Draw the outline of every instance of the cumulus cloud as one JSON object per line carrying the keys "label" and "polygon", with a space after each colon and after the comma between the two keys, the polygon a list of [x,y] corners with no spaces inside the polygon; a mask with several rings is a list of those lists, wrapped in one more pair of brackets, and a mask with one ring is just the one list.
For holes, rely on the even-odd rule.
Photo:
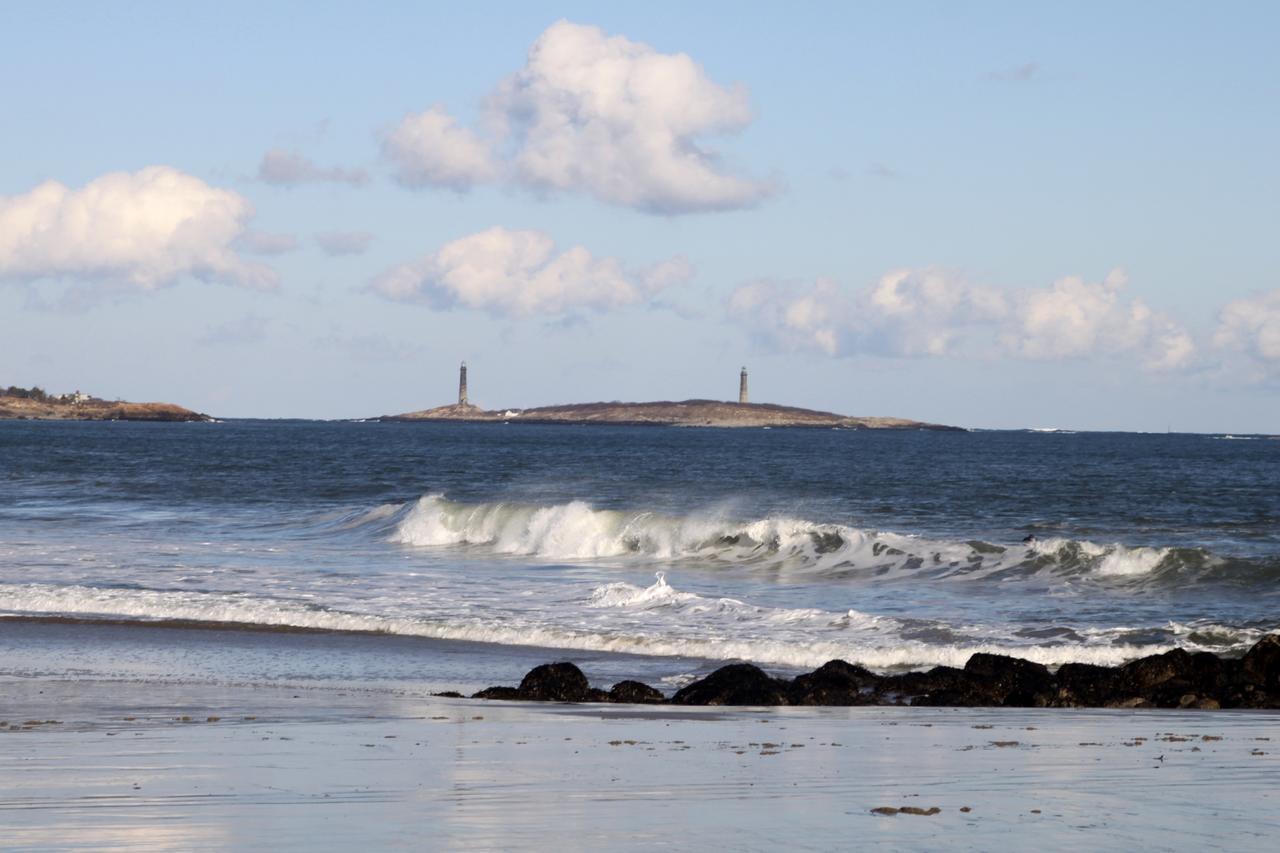
{"label": "cumulus cloud", "polygon": [[374,239],[374,235],[364,231],[332,231],[315,233],[314,239],[323,252],[330,256],[358,255],[365,252]]}
{"label": "cumulus cloud", "polygon": [[1089,283],[1078,277],[1066,277],[1055,282],[1047,289],[1030,291],[1024,294],[1019,307],[1016,326],[1010,333],[1013,349],[1030,358],[1061,358],[1082,357],[1101,352],[1137,352],[1145,366],[1154,369],[1170,369],[1186,366],[1194,352],[1194,345],[1188,333],[1171,320],[1155,312],[1139,299],[1125,300],[1120,293],[1128,279],[1121,270],[1113,270],[1101,283]]}
{"label": "cumulus cloud", "polygon": [[368,182],[368,175],[365,170],[357,168],[349,169],[341,167],[321,167],[297,151],[275,148],[265,153],[259,165],[258,178],[265,183],[287,187],[294,187],[302,184],[326,182],[347,184],[357,186]]}
{"label": "cumulus cloud", "polygon": [[1101,283],[1089,283],[1077,278],[1063,278],[1045,289],[1013,290],[974,285],[938,269],[893,270],[871,286],[852,290],[825,278],[809,286],[765,280],[744,284],[729,298],[729,313],[772,344],[794,349],[812,349],[834,356],[863,352],[904,356],[949,356],[972,350],[994,350],[1031,359],[1083,358],[1098,355],[1134,354],[1149,369],[1174,369],[1188,365],[1196,350],[1189,334],[1169,318],[1154,311],[1139,299],[1126,299],[1120,294],[1126,279],[1121,271],[1114,271]]}
{"label": "cumulus cloud", "polygon": [[1244,352],[1268,369],[1280,371],[1280,289],[1248,298],[1230,302],[1221,309],[1213,340],[1217,347]]}
{"label": "cumulus cloud", "polygon": [[392,300],[485,310],[493,315],[563,315],[585,310],[604,311],[640,303],[659,290],[687,281],[693,270],[682,258],[670,259],[641,272],[629,275],[617,258],[597,258],[581,246],[558,252],[553,239],[544,232],[496,227],[452,241],[419,261],[391,268],[370,282],[372,291]]}
{"label": "cumulus cloud", "polygon": [[531,47],[524,67],[501,83],[487,99],[490,138],[486,141],[460,126],[439,106],[405,119],[385,140],[384,150],[395,165],[397,179],[409,186],[442,186],[460,190],[496,177],[541,192],[582,191],[606,202],[664,214],[731,209],[752,205],[772,192],[770,184],[734,174],[725,168],[718,153],[700,141],[708,136],[742,131],[752,120],[746,88],[719,86],[689,55],[660,53],[648,45],[605,33],[598,28],[561,21],[548,28]]}
{"label": "cumulus cloud", "polygon": [[383,153],[394,165],[394,178],[402,185],[413,188],[433,186],[465,191],[475,184],[492,180],[498,176],[497,168],[488,146],[471,130],[460,126],[439,104],[422,113],[407,115],[383,141]]}
{"label": "cumulus cloud", "polygon": [[934,269],[891,271],[870,287],[857,290],[846,288],[829,279],[820,279],[810,287],[764,280],[742,286],[730,297],[730,313],[751,323],[764,336],[792,348],[813,348],[832,356],[861,351],[900,355],[946,355],[953,351],[966,328],[1003,319],[1009,311],[1006,297],[993,289],[971,286]]}
{"label": "cumulus cloud", "polygon": [[259,231],[246,231],[238,240],[238,244],[246,251],[261,255],[279,255],[294,251],[298,248],[298,240],[293,234],[275,233]]}
{"label": "cumulus cloud", "polygon": [[237,193],[209,186],[204,181],[169,167],[153,166],[134,173],[115,172],[98,177],[80,189],[72,189],[56,181],[47,181],[24,194],[0,198],[0,279],[29,281],[53,277],[126,284],[146,291],[190,277],[260,288],[274,287],[278,279],[270,268],[243,260],[234,250],[254,212],[249,202]]}

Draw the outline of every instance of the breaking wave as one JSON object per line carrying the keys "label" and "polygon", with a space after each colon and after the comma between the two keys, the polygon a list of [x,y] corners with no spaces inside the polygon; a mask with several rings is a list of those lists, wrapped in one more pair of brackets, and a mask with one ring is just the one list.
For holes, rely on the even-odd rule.
{"label": "breaking wave", "polygon": [[466,504],[431,493],[403,509],[390,534],[392,542],[420,548],[468,546],[496,553],[563,561],[640,557],[653,560],[753,567],[776,573],[890,580],[916,578],[968,580],[990,578],[1092,579],[1113,585],[1184,582],[1189,579],[1243,583],[1280,579],[1280,563],[1219,557],[1203,549],[1102,544],[1059,537],[1009,544],[975,541],[949,541],[780,516],[740,522],[712,514],[671,516],[654,512],[597,509],[580,500],[545,506],[503,502]]}

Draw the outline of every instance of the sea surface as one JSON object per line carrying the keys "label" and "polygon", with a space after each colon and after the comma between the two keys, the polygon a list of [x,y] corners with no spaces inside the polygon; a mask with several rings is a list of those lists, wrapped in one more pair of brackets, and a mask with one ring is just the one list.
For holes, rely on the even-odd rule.
{"label": "sea surface", "polygon": [[1074,660],[1109,665],[1176,647],[1236,655],[1280,624],[1280,440],[1250,436],[1009,431],[941,432],[262,421],[203,424],[0,422],[0,676],[368,683],[373,686],[498,684],[532,664],[553,659],[589,660],[608,678],[643,677],[668,691],[726,660],[748,660],[785,675],[840,657],[883,672],[961,664],[975,651],[1010,653],[1054,666]]}

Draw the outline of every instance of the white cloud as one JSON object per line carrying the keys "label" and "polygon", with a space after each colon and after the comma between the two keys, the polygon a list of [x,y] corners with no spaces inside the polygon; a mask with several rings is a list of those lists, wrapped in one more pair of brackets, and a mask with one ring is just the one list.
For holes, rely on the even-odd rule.
{"label": "white cloud", "polygon": [[1099,284],[1066,277],[1043,289],[1013,290],[974,285],[936,269],[891,271],[871,286],[853,290],[824,279],[807,286],[759,280],[742,286],[730,297],[729,312],[770,343],[792,349],[813,349],[832,356],[864,352],[904,356],[942,356],[993,350],[1031,359],[1083,358],[1104,355],[1134,355],[1149,370],[1187,367],[1194,355],[1195,346],[1185,330],[1138,299],[1123,299],[1124,274],[1117,269]]}
{"label": "white cloud", "polygon": [[263,182],[279,186],[292,187],[307,183],[329,182],[334,183],[343,183],[355,186],[367,183],[368,175],[366,171],[358,168],[350,169],[339,167],[321,167],[297,151],[275,148],[265,153],[259,165],[258,178]]}
{"label": "white cloud", "polygon": [[152,166],[133,173],[108,173],[75,190],[55,181],[47,181],[24,194],[0,198],[0,279],[28,281],[49,278],[67,278],[127,284],[146,291],[190,276],[259,288],[274,287],[278,279],[269,267],[244,261],[233,249],[254,212],[250,203],[236,192],[214,188],[199,179],[168,167]]}
{"label": "white cloud", "polygon": [[1060,358],[1083,357],[1103,352],[1136,352],[1148,368],[1168,369],[1186,366],[1194,352],[1194,345],[1187,333],[1166,317],[1153,311],[1140,299],[1125,300],[1120,293],[1128,279],[1121,270],[1113,270],[1101,283],[1089,283],[1078,277],[1061,278],[1047,289],[1028,291],[1021,299],[1015,328],[1010,331],[1010,342],[1015,351],[1030,358]]}
{"label": "white cloud", "polygon": [[1213,341],[1216,346],[1244,352],[1269,369],[1280,369],[1280,289],[1245,299],[1230,302],[1221,309]]}
{"label": "white cloud", "polygon": [[383,154],[395,165],[394,178],[403,185],[414,188],[430,186],[445,187],[460,191],[468,190],[472,185],[497,178],[497,168],[486,144],[471,130],[460,126],[439,104],[422,113],[408,115],[383,141]]}
{"label": "white cloud", "polygon": [[[736,175],[724,168],[717,153],[700,142],[705,136],[740,131],[752,121],[746,88],[720,86],[687,54],[661,54],[649,46],[620,36],[608,37],[600,28],[561,21],[548,28],[531,47],[524,67],[501,83],[487,100],[492,138],[488,143],[457,125],[439,106],[405,120],[385,141],[385,150],[396,164],[398,181],[413,186],[444,186],[459,190],[496,176],[536,191],[582,191],[609,203],[665,214],[739,208],[751,205],[773,192],[771,184]],[[495,152],[503,152],[502,168],[494,165]]]}
{"label": "white cloud", "polygon": [[356,255],[365,253],[375,236],[368,232],[360,231],[334,231],[315,233],[314,239],[323,252],[330,256]]}
{"label": "white cloud", "polygon": [[644,271],[639,277],[642,289],[648,293],[656,293],[667,288],[684,283],[692,278],[695,271],[691,263],[685,258],[681,256],[676,256],[653,265]]}
{"label": "white cloud", "polygon": [[671,259],[639,274],[629,275],[615,257],[597,258],[580,245],[558,253],[551,236],[536,230],[512,230],[496,227],[452,241],[417,262],[394,267],[373,280],[371,289],[384,297],[400,301],[427,302],[440,306],[480,309],[496,315],[567,314],[582,310],[602,311],[637,304],[659,290],[685,281],[693,271],[683,259]]}
{"label": "white cloud", "polygon": [[1001,320],[1009,311],[1007,297],[994,289],[972,286],[933,269],[891,271],[870,287],[857,290],[843,287],[831,279],[820,279],[810,287],[761,280],[739,288],[730,299],[730,313],[748,322],[767,338],[791,348],[813,348],[832,356],[861,352],[911,356],[951,354],[968,328]]}

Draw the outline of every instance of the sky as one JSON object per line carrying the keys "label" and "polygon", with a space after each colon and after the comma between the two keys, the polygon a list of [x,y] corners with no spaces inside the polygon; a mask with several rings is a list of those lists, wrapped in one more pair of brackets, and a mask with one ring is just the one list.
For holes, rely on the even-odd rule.
{"label": "sky", "polygon": [[749,367],[753,401],[980,427],[1280,433],[1280,104],[1280,7],[1272,3],[803,3],[754,8],[738,3],[245,4],[8,3],[0,11],[0,384],[182,405],[223,417],[365,418],[453,402],[459,361],[469,362],[470,401],[492,409],[602,400],[736,399],[739,368]]}

